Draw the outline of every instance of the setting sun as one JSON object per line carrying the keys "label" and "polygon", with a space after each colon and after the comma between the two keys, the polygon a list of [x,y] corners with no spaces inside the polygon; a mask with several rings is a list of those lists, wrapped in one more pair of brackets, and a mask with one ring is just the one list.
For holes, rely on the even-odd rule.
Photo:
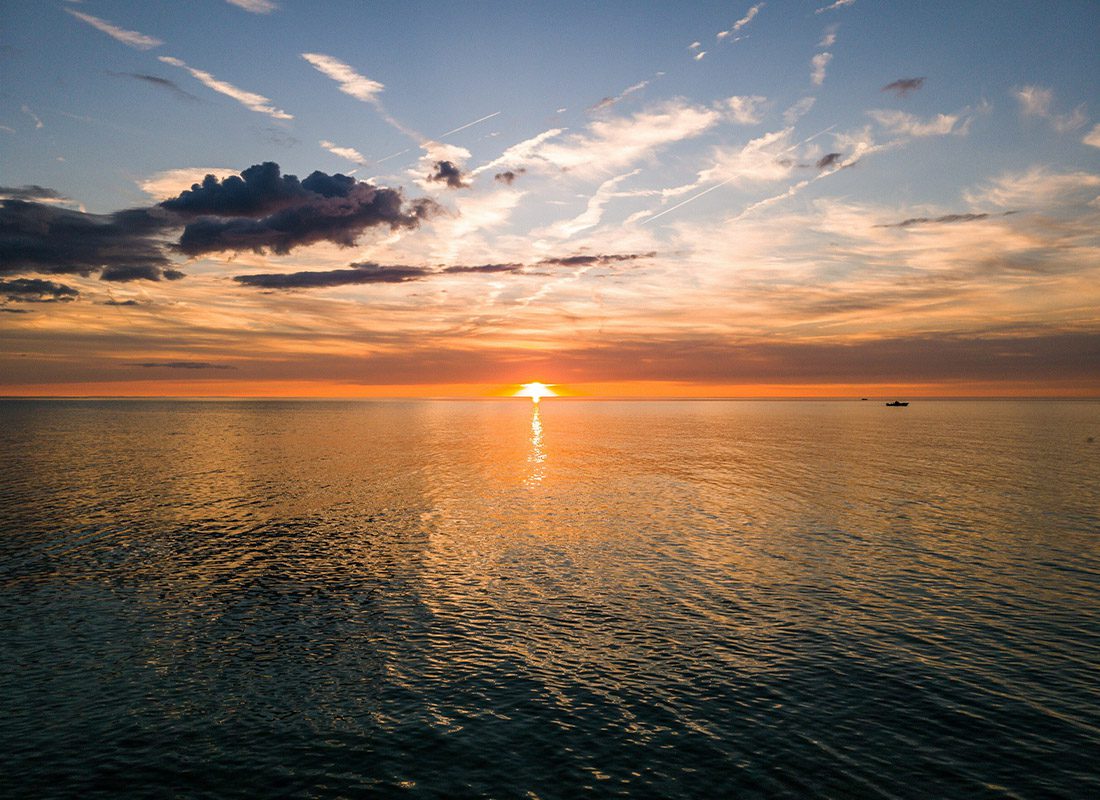
{"label": "setting sun", "polygon": [[522,386],[520,390],[516,392],[515,397],[530,397],[534,403],[538,403],[542,397],[552,397],[558,395],[546,385],[538,382],[532,382]]}

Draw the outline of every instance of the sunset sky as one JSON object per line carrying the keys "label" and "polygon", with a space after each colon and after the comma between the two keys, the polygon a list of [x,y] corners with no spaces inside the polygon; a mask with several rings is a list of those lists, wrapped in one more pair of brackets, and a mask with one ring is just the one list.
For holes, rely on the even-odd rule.
{"label": "sunset sky", "polygon": [[1100,395],[1100,4],[1093,2],[580,2],[299,2],[295,0],[55,1],[4,4],[0,35],[0,395],[489,396],[535,379],[580,395],[745,396]]}

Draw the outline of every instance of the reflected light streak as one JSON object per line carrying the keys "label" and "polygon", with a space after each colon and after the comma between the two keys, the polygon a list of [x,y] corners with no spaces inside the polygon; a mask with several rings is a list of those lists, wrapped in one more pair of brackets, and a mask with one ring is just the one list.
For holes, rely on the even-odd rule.
{"label": "reflected light streak", "polygon": [[531,473],[528,479],[528,483],[538,483],[542,481],[545,475],[545,464],[546,456],[543,438],[543,429],[540,416],[540,410],[537,404],[537,397],[533,397],[535,404],[531,421],[530,450],[528,457],[528,462],[531,468]]}

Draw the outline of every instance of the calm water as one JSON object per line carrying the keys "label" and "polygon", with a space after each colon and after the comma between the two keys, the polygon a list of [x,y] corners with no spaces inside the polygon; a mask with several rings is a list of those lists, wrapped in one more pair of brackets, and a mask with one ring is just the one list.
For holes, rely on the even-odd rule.
{"label": "calm water", "polygon": [[916,402],[907,409],[887,409],[879,402],[547,402],[481,402],[0,402],[0,795],[14,797],[235,796],[734,797],[1098,797],[1100,780],[1100,402]]}

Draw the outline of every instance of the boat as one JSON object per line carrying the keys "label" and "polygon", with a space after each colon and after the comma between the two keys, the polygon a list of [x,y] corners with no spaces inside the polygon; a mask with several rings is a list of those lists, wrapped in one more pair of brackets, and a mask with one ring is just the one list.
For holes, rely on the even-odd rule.
{"label": "boat", "polygon": [[892,401],[894,402],[889,402],[885,404],[888,407],[905,407],[909,405],[909,402],[896,401]]}

